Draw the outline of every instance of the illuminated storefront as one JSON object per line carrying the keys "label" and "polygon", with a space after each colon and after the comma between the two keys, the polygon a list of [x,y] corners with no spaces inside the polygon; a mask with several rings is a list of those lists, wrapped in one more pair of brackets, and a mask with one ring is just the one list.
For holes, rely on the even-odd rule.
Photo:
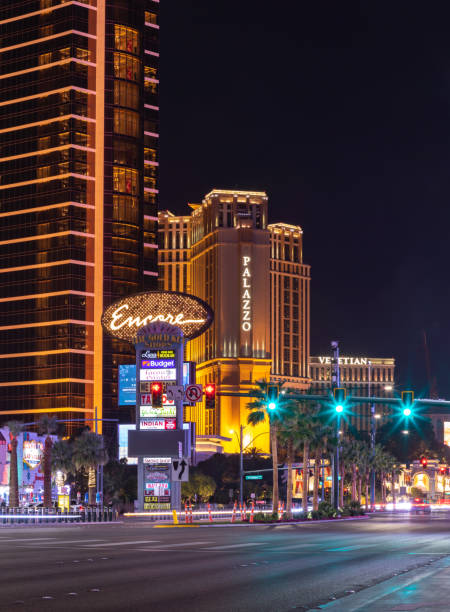
{"label": "illuminated storefront", "polygon": [[[209,331],[187,345],[188,360],[196,362],[197,383],[215,382],[218,393],[214,409],[206,410],[204,402],[185,409],[185,420],[197,422],[198,447],[237,452],[237,441],[231,431],[238,431],[241,424],[247,425],[247,399],[226,395],[251,389],[256,381],[271,379],[306,389],[309,380],[307,358],[309,351],[309,295],[310,267],[302,263],[302,231],[300,227],[284,224],[267,225],[268,199],[265,192],[215,189],[206,195],[201,204],[190,204],[192,211],[190,215],[176,216],[168,211],[159,213],[159,289],[186,291],[201,298],[211,306],[215,313],[215,320]],[[248,444],[264,451],[269,451],[268,428],[266,424],[247,430]]]}

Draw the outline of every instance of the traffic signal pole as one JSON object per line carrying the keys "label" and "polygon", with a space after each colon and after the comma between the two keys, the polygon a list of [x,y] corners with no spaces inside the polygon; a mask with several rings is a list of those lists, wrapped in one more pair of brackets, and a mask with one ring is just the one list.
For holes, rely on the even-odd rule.
{"label": "traffic signal pole", "polygon": [[[375,455],[376,424],[375,415],[375,406],[374,402],[370,402],[371,425],[370,436],[371,455],[372,461],[371,469],[370,474],[370,502],[372,509],[375,504],[375,491],[376,475],[374,463]],[[368,391],[369,399],[371,396],[372,365],[369,360],[368,369]]]}
{"label": "traffic signal pole", "polygon": [[[333,465],[332,494],[333,506],[337,509],[339,506],[339,485],[340,463],[340,424],[341,416],[340,412],[337,412],[336,427],[336,434],[337,440],[336,449],[333,458]],[[337,341],[334,341],[330,344],[333,350],[333,354],[331,372],[331,380],[332,392],[336,388],[340,387],[340,377],[339,354],[339,346]]]}

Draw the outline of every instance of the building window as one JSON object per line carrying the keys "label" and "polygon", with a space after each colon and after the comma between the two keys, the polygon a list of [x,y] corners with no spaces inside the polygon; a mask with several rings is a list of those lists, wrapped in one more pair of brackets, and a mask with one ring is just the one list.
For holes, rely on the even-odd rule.
{"label": "building window", "polygon": [[157,15],[154,13],[149,11],[145,11],[145,22],[150,23],[157,25]]}
{"label": "building window", "polygon": [[139,107],[139,89],[137,84],[132,83],[124,81],[116,80],[114,83],[114,103],[115,105],[128,107],[136,109]]}
{"label": "building window", "polygon": [[114,191],[123,193],[136,195],[139,190],[139,173],[135,170],[130,168],[126,168],[114,166],[113,169],[113,187]]}
{"label": "building window", "polygon": [[120,53],[114,53],[114,76],[121,79],[135,81],[139,81],[140,76],[141,66],[140,61],[136,58],[132,56],[126,54]]}
{"label": "building window", "polygon": [[137,197],[135,198],[128,196],[113,195],[113,220],[138,225],[138,216],[139,210]]}
{"label": "building window", "polygon": [[130,53],[139,54],[139,36],[138,31],[132,29],[124,26],[119,25],[115,25],[115,48],[122,51],[126,51]]}
{"label": "building window", "polygon": [[114,131],[117,133],[137,138],[139,135],[139,114],[133,111],[117,108],[119,109],[114,108]]}

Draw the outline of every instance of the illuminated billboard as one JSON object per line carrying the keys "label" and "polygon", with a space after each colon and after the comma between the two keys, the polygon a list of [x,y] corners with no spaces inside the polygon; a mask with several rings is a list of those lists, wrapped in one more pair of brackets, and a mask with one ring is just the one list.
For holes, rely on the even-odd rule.
{"label": "illuminated billboard", "polygon": [[102,317],[102,325],[105,332],[116,338],[130,342],[136,343],[137,332],[151,323],[158,322],[171,324],[181,329],[185,338],[190,340],[202,334],[211,324],[213,320],[213,312],[206,302],[194,296],[178,292],[162,291],[148,291],[131,295],[116,301],[106,308]]}
{"label": "illuminated billboard", "polygon": [[[129,365],[119,365],[119,390],[118,397],[120,406],[125,405],[135,405],[136,401],[136,367],[134,363]],[[195,382],[192,375],[194,371],[192,362],[183,362],[183,385],[185,386]],[[148,378],[142,377],[142,380],[168,381],[172,380],[176,380],[176,376],[173,375],[172,368],[170,368],[170,374],[174,378],[164,378],[160,376],[153,378]],[[163,404],[174,404],[167,402],[163,394]],[[156,417],[161,415],[152,415]],[[167,376],[166,374],[161,376]],[[151,403],[150,399],[148,403]],[[145,401],[141,403],[147,403]]]}
{"label": "illuminated billboard", "polygon": [[136,368],[135,363],[131,365],[119,365],[118,374],[119,385],[118,402],[120,406],[127,405],[136,405]]}
{"label": "illuminated billboard", "polygon": [[133,458],[128,457],[128,431],[137,429],[135,424],[119,424],[118,429],[119,429],[118,436],[119,460],[126,457],[128,465],[137,465],[137,458],[133,457]]}

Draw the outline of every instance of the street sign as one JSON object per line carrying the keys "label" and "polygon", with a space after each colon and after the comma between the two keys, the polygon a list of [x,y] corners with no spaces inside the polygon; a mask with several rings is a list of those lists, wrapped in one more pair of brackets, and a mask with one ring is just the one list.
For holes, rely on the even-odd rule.
{"label": "street sign", "polygon": [[184,398],[184,389],[183,385],[169,385],[166,387],[166,391],[167,399],[170,401],[183,400]]}
{"label": "street sign", "polygon": [[196,403],[201,400],[203,389],[201,384],[191,384],[186,387],[185,396],[187,401],[191,403]]}
{"label": "street sign", "polygon": [[188,463],[185,458],[180,459],[176,459],[172,460],[172,481],[183,482],[187,482],[189,479],[189,470]]}
{"label": "street sign", "polygon": [[260,473],[260,475],[253,474],[255,475],[245,475],[245,479],[248,480],[262,480],[263,478],[263,477]]}

